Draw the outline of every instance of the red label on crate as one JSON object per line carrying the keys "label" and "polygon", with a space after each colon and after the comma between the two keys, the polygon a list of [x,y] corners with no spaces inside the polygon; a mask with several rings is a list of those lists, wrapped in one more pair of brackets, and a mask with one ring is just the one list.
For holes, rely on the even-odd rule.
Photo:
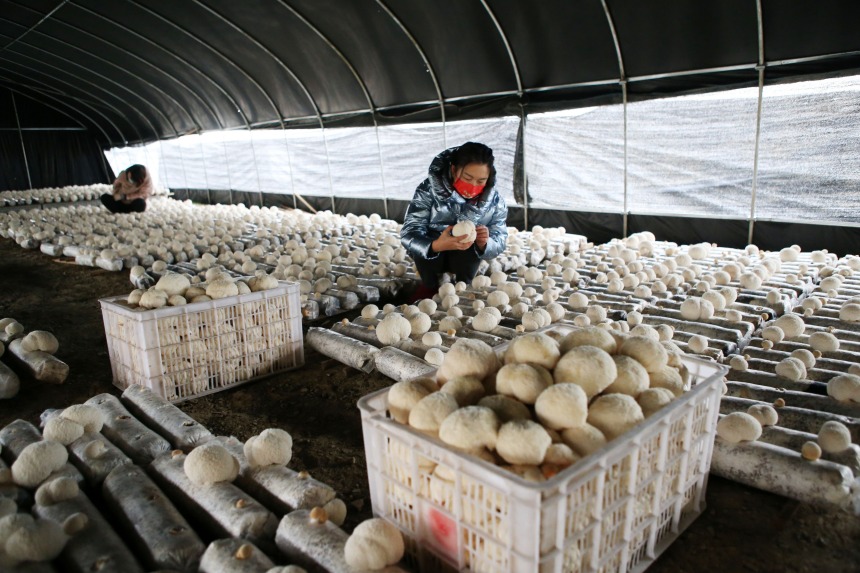
{"label": "red label on crate", "polygon": [[454,558],[456,558],[458,550],[457,535],[457,528],[455,520],[444,513],[432,507],[425,507],[425,519],[431,533],[434,544]]}

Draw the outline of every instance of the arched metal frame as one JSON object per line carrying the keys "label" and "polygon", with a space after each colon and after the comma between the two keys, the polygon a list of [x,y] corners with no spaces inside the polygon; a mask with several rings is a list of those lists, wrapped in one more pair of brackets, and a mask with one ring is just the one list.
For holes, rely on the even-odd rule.
{"label": "arched metal frame", "polygon": [[405,25],[382,0],[375,1],[396,24],[415,47],[422,59],[430,75],[436,91],[438,99],[438,105],[440,110],[443,132],[444,147],[448,146],[447,140],[446,117],[444,105],[445,103],[440,85],[437,78],[435,71],[424,51],[414,36]]}
{"label": "arched metal frame", "polygon": [[[44,94],[35,88],[30,87],[30,89],[43,96],[55,100],[59,105],[64,105],[73,111],[83,116],[97,129],[104,135],[106,145],[110,143],[110,138],[99,122],[95,121],[79,109],[71,106],[66,102],[62,101],[55,97],[48,94]],[[80,125],[85,129],[88,129],[77,119],[68,113],[28,93],[24,93],[19,89],[14,88],[10,86],[6,86],[10,91],[21,95],[48,107],[71,119]],[[105,156],[103,153],[99,154],[105,173],[109,173]],[[1,75],[0,75],[0,80],[12,81]]]}
{"label": "arched metal frame", "polygon": [[284,0],[277,0],[281,5],[287,9],[322,39],[326,44],[341,60],[348,68],[361,89],[370,109],[371,118],[373,122],[380,164],[380,179],[382,187],[384,212],[386,219],[388,216],[388,206],[384,170],[384,163],[379,133],[376,108],[365,82],[361,78],[354,66],[337,46],[317,27]]}
{"label": "arched metal frame", "polygon": [[[124,86],[96,72],[91,72],[103,78],[112,83],[121,87],[134,95],[155,109],[168,123],[178,137],[178,132],[166,116],[150,102]],[[159,137],[158,132],[153,122],[144,114],[138,109],[131,107],[150,127],[155,137]],[[104,87],[98,84],[82,78],[77,78],[81,81],[103,91],[113,97],[118,97]],[[16,62],[0,55],[0,59],[4,59],[18,65],[46,75],[42,70]],[[69,73],[69,72],[46,62],[39,62],[40,64],[64,73]],[[53,54],[56,57],[80,68],[84,66],[75,63],[61,56]],[[19,52],[13,52],[17,55],[28,59],[35,60],[35,58]],[[53,75],[52,79],[66,84],[74,88],[72,84],[64,81]],[[184,160],[180,151],[180,161],[185,172]],[[109,106],[121,116],[123,115],[115,106]],[[161,145],[158,146],[161,153],[163,162],[163,151]],[[143,141],[142,135],[138,132],[139,141]],[[98,100],[106,104],[106,100]],[[35,48],[40,51],[46,51],[39,48]]]}
{"label": "arched metal frame", "polygon": [[757,191],[757,182],[760,138],[761,130],[761,120],[765,67],[764,40],[762,9],[761,0],[756,0],[757,25],[758,45],[758,89],[753,167],[752,188],[750,207],[750,214],[748,224],[748,244],[752,244],[753,240],[755,216],[755,207]]}
{"label": "arched metal frame", "polygon": [[[118,125],[100,110],[85,100],[76,96],[67,93],[61,92],[61,95],[71,100],[79,102],[105,119],[114,129],[120,136],[125,145],[129,145],[129,140],[118,126]],[[5,69],[6,72],[20,75],[30,81],[33,81],[42,85],[50,91],[56,91],[56,88],[44,82],[8,69]],[[93,97],[96,101],[115,112],[120,116],[122,115],[119,110],[97,97]],[[136,129],[134,125],[130,124],[139,139],[143,139],[141,135]],[[26,69],[33,69],[16,62],[11,62]],[[73,88],[76,87],[61,80],[57,80]],[[35,71],[44,75],[45,72]],[[4,58],[0,55],[0,60]]]}
{"label": "arched metal frame", "polygon": [[37,22],[22,33],[22,34],[15,38],[10,42],[0,48],[0,52],[4,51],[42,24],[45,21],[50,18],[69,1],[67,0],[61,0],[61,2],[54,8],[46,14]]}
{"label": "arched metal frame", "polygon": [[[279,4],[289,10],[320,36],[323,40],[349,68],[368,102],[368,109],[326,114],[321,112],[304,84],[280,59],[254,38],[199,1],[194,0],[197,5],[215,14],[269,54],[278,64],[286,70],[301,87],[314,106],[316,115],[305,118],[286,118],[266,91],[254,79],[227,56],[205,44],[186,30],[133,0],[127,0],[133,5],[149,12],[181,30],[214,52],[241,72],[246,78],[257,86],[268,100],[277,114],[278,120],[251,124],[237,104],[235,107],[245,120],[247,130],[270,123],[279,123],[284,131],[288,122],[297,121],[301,119],[315,119],[320,123],[328,161],[328,148],[325,132],[324,118],[370,113],[373,120],[380,160],[380,169],[383,194],[387,215],[387,205],[383,159],[377,119],[379,111],[420,106],[438,106],[440,113],[447,147],[446,118],[445,103],[450,102],[461,102],[476,101],[493,97],[515,96],[520,98],[521,118],[525,137],[526,113],[522,98],[523,94],[547,92],[593,86],[620,85],[622,92],[624,156],[623,170],[624,176],[624,201],[623,212],[625,237],[627,233],[628,213],[628,169],[627,128],[628,86],[629,82],[639,82],[700,74],[755,70],[758,75],[758,95],[751,199],[749,221],[749,241],[753,238],[757,189],[757,180],[761,131],[762,102],[766,68],[832,59],[839,56],[859,56],[860,51],[836,54],[831,54],[771,61],[765,60],[764,47],[762,5],[761,0],[756,0],[757,29],[758,33],[758,58],[756,64],[746,64],[633,77],[626,77],[620,45],[607,0],[601,0],[614,43],[619,66],[619,78],[605,81],[584,82],[551,86],[541,86],[529,88],[522,86],[515,55],[502,27],[490,8],[487,0],[480,1],[496,27],[508,53],[517,83],[517,90],[478,94],[446,99],[429,59],[415,38],[402,22],[382,0],[375,0],[388,17],[392,19],[417,50],[430,74],[438,99],[387,106],[375,106],[366,85],[358,72],[341,51],[325,35],[284,0],[278,0]],[[41,49],[22,40],[67,4],[86,10],[93,14],[97,13],[70,0],[63,0],[23,33],[0,48],[0,53],[19,42],[36,49]],[[104,113],[81,98],[64,93],[61,94],[88,107],[110,123],[126,144],[128,140],[116,124]],[[200,120],[174,98],[150,83],[145,83],[175,103],[191,121],[200,132],[201,128]],[[169,74],[164,74],[173,81],[189,91],[206,106],[207,110],[222,128],[218,113],[184,83]],[[187,65],[191,65],[157,43],[141,36],[146,41],[178,59]],[[121,48],[118,48],[128,55],[150,66],[158,68],[146,59]],[[100,129],[107,141],[111,141],[102,125],[103,121],[86,118]],[[153,123],[140,110],[135,110],[149,124],[157,138],[161,139]],[[229,97],[228,93],[203,71],[193,68],[205,78],[217,86],[223,93]],[[165,121],[164,125],[169,125],[178,136],[176,128],[164,113],[158,113]],[[0,56],[4,60],[9,61],[25,69],[35,69],[18,62]],[[55,18],[55,21],[87,34],[88,32]],[[137,133],[139,142],[143,140],[134,122],[129,122],[130,127]],[[526,182],[524,181],[526,210],[528,214],[528,196]],[[331,167],[329,163],[329,176],[332,193],[334,190]],[[30,88],[46,97],[50,96],[31,86]],[[289,145],[285,136],[288,160],[290,160]],[[75,90],[81,89],[67,82],[62,82]],[[106,104],[106,100],[102,98],[94,98],[102,104]],[[11,52],[26,58],[31,57],[17,52]],[[72,44],[58,40],[64,44],[80,49]],[[525,167],[523,173],[524,180],[528,177]],[[52,90],[48,83],[38,82]],[[104,90],[113,97],[116,97],[112,91]],[[108,105],[114,111],[119,113],[118,108]],[[119,25],[102,16],[98,15],[115,25]],[[77,112],[86,115],[80,109],[74,108]],[[332,195],[332,207],[334,208],[334,195]],[[258,190],[260,187],[259,172],[258,174]],[[102,58],[98,59],[115,66]],[[19,5],[11,0],[6,0],[13,4]],[[23,75],[16,72],[11,72],[17,75]]]}
{"label": "arched metal frame", "polygon": [[10,92],[18,132],[19,136],[19,140],[21,145],[28,182],[28,190],[33,188],[29,167],[26,150],[23,138],[23,134],[21,130],[21,126],[16,103],[14,93]]}

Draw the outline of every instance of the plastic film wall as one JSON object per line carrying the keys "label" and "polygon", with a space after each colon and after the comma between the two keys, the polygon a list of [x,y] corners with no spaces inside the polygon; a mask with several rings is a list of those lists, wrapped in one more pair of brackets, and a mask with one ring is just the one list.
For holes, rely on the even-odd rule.
{"label": "plastic film wall", "polygon": [[499,191],[514,206],[514,160],[524,158],[529,193],[528,208],[580,212],[808,222],[860,223],[856,206],[860,193],[860,157],[856,146],[860,123],[860,76],[732,90],[700,95],[658,99],[526,116],[524,136],[518,141],[521,117],[375,127],[211,132],[106,152],[115,172],[136,161],[151,166],[161,185],[174,189],[223,190],[325,197],[409,200],[433,157],[441,150],[470,140],[483,142],[495,149]]}

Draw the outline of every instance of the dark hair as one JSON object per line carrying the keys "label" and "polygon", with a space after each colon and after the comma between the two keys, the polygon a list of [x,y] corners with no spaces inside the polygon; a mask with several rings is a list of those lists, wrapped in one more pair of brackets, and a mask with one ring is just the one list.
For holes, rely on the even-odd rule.
{"label": "dark hair", "polygon": [[484,144],[473,142],[467,142],[455,149],[451,158],[451,163],[454,168],[458,169],[474,163],[488,166],[490,173],[485,188],[490,189],[494,186],[495,182],[496,172],[494,165],[494,157],[492,149]]}
{"label": "dark hair", "polygon": [[136,164],[131,166],[126,169],[126,176],[129,182],[133,184],[138,186],[142,184],[146,177],[147,173],[145,166],[138,164]]}

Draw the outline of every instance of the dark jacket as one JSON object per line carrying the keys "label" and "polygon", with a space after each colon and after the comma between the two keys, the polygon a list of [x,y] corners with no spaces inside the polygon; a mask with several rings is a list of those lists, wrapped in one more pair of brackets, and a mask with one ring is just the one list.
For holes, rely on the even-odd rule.
{"label": "dark jacket", "polygon": [[465,199],[454,190],[450,176],[451,156],[456,148],[450,148],[436,156],[429,167],[428,177],[417,187],[413,198],[406,212],[404,223],[401,232],[401,242],[411,255],[429,259],[437,257],[438,253],[432,252],[431,245],[446,227],[466,219],[473,221],[477,225],[485,225],[489,231],[489,238],[483,253],[477,253],[483,259],[493,259],[505,249],[507,236],[507,207],[504,200],[494,188],[485,188],[481,195],[469,200]]}

